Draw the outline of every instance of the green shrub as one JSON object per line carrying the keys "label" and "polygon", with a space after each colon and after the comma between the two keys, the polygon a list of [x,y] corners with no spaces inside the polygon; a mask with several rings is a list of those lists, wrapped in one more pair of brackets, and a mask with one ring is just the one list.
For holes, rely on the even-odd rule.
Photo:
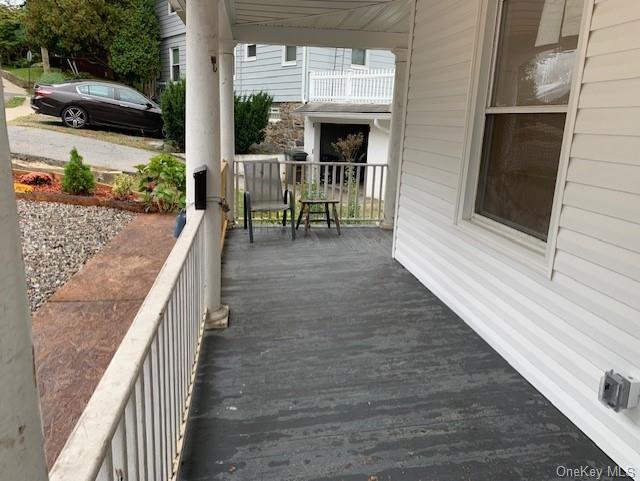
{"label": "green shrub", "polygon": [[82,162],[82,158],[75,147],[70,151],[70,160],[66,165],[64,169],[64,176],[62,180],[62,186],[64,191],[73,194],[90,194],[94,191],[95,185],[94,175],[91,171],[90,167]]}
{"label": "green shrub", "polygon": [[235,130],[235,147],[236,153],[246,153],[252,145],[264,141],[265,135],[265,130],[268,124],[270,111],[273,101],[273,97],[263,92],[247,96],[235,96],[234,100]]}
{"label": "green shrub", "polygon": [[136,166],[139,177],[139,190],[142,194],[147,210],[156,209],[161,212],[173,212],[185,207],[186,187],[186,176],[184,163],[169,153],[162,153],[151,158],[148,164]]}
{"label": "green shrub", "polygon": [[169,83],[167,87],[163,92],[161,98],[161,104],[163,121],[166,138],[176,143],[182,151],[185,147],[185,127],[186,119],[185,115],[186,105],[186,81],[183,79],[178,81]]}
{"label": "green shrub", "polygon": [[57,84],[67,82],[68,78],[64,74],[60,72],[48,72],[42,74],[39,78],[37,82],[40,84]]}
{"label": "green shrub", "polygon": [[119,174],[114,180],[112,188],[112,192],[115,198],[122,200],[129,198],[133,194],[134,179],[131,175],[123,174]]}

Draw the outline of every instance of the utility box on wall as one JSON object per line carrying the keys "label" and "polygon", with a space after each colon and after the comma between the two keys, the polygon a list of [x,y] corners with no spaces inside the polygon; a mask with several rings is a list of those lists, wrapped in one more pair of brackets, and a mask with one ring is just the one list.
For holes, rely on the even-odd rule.
{"label": "utility box on wall", "polygon": [[193,173],[195,187],[194,188],[195,197],[194,202],[196,210],[206,210],[207,194],[207,166],[202,166],[195,169]]}

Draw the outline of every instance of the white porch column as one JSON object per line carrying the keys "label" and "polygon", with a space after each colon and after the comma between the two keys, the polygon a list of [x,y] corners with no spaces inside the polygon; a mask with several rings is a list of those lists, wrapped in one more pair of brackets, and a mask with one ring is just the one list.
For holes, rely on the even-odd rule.
{"label": "white porch column", "polygon": [[226,327],[228,315],[228,308],[220,303],[221,281],[221,221],[222,211],[219,204],[221,188],[220,139],[220,122],[218,24],[219,9],[218,0],[188,0],[187,5],[186,48],[187,57],[186,68],[186,144],[187,200],[188,209],[193,209],[194,197],[194,187],[193,170],[203,165],[207,165],[207,206],[205,218],[205,275],[204,298],[207,315],[207,327]]}
{"label": "white porch column", "polygon": [[233,74],[234,52],[234,43],[230,42],[222,42],[220,52],[220,116],[221,158],[229,163],[226,173],[226,199],[230,210],[227,213],[227,219],[229,223],[233,223],[235,219],[234,166],[235,147],[234,124],[234,97]]}
{"label": "white porch column", "polygon": [[[0,265],[2,269],[0,276],[0,387],[0,478],[18,481],[46,481],[47,473],[43,445],[43,436],[34,364],[31,334],[31,319],[27,300],[24,268],[9,154],[9,147],[5,119],[4,101],[0,101],[0,226]],[[0,84],[0,97],[4,98],[2,88]]]}
{"label": "white porch column", "polygon": [[388,166],[384,197],[384,216],[380,226],[386,229],[392,229],[394,224],[395,205],[399,171],[400,159],[402,151],[402,140],[401,136],[405,110],[406,105],[405,86],[407,71],[407,49],[397,49],[393,51],[395,55],[395,71],[391,126],[388,155]]}

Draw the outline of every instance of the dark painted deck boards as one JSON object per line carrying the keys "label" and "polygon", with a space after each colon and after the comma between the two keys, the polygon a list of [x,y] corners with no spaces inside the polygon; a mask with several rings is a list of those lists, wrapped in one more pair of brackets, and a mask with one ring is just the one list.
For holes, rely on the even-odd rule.
{"label": "dark painted deck boards", "polygon": [[210,480],[309,480],[382,481],[413,480],[492,481],[557,479],[557,465],[602,467],[615,466],[604,454],[453,313],[390,256],[392,234],[371,228],[344,229],[342,237],[317,225],[307,239],[302,236],[293,244],[279,228],[258,229],[253,247],[242,230],[231,231],[225,247],[223,267],[223,301],[231,305],[231,324],[228,330],[206,333],[197,379],[181,473],[183,481]]}

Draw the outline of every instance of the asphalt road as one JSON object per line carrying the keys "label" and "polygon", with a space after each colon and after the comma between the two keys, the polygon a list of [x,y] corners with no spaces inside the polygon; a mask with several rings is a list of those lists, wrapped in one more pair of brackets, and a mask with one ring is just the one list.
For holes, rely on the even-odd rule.
{"label": "asphalt road", "polygon": [[84,162],[91,166],[128,172],[135,172],[135,165],[147,163],[154,153],[150,151],[120,145],[76,135],[35,128],[9,125],[8,130],[10,148],[12,153],[51,159],[65,162],[69,160],[69,152],[75,146],[84,158]]}

